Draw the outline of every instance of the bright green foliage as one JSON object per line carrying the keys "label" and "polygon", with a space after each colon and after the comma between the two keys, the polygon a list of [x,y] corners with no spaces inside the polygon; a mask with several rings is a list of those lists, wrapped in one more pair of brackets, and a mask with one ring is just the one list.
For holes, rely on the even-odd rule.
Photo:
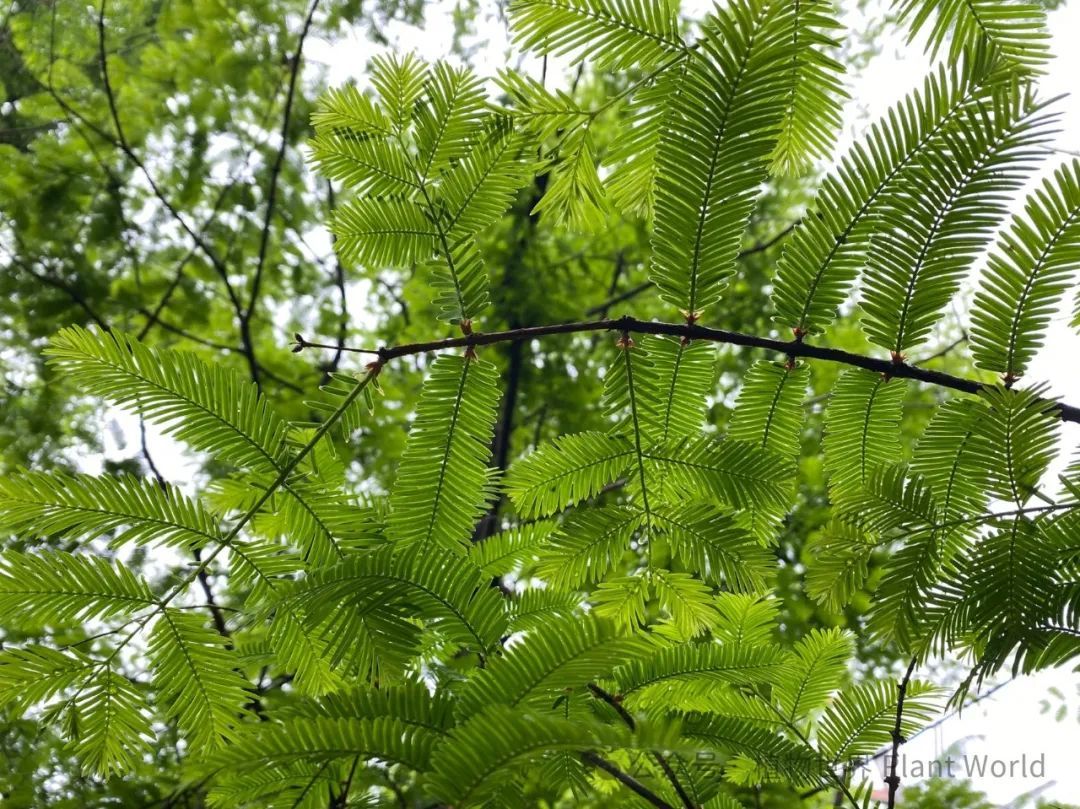
{"label": "bright green foliage", "polygon": [[675,506],[658,508],[653,513],[656,527],[661,531],[673,557],[708,583],[718,585],[723,582],[736,591],[761,591],[769,563],[768,554],[754,535],[740,525],[721,507],[706,502],[684,507]]}
{"label": "bright green foliage", "polygon": [[135,686],[121,673],[106,668],[94,683],[73,698],[66,718],[72,731],[75,752],[91,772],[107,775],[110,771],[123,772],[132,768],[153,732],[149,719],[141,709],[143,698]]}
{"label": "bright green foliage", "polygon": [[693,436],[699,434],[706,419],[706,396],[713,390],[715,381],[716,347],[707,341],[687,342],[651,335],[641,340],[648,366],[642,368],[641,418],[643,431],[660,444],[670,439]]}
{"label": "bright green foliage", "polygon": [[[835,762],[853,756],[870,755],[879,748],[881,734],[890,731],[895,722],[897,695],[897,684],[891,681],[871,681],[846,692],[844,699],[829,707],[821,719],[821,747]],[[901,734],[908,735],[916,728],[930,719],[934,714],[933,688],[924,682],[909,682],[905,703],[905,720],[908,724],[901,724]]]}
{"label": "bright green foliage", "polygon": [[680,36],[676,4],[668,2],[649,3],[644,1],[615,3],[608,0],[516,0],[509,9],[516,44],[525,49],[557,55],[574,54],[575,59],[591,58],[597,60],[599,69],[625,69],[632,66],[649,66],[672,54],[677,54],[685,48]]}
{"label": "bright green foliage", "polygon": [[1041,154],[1037,148],[1052,120],[1027,92],[996,96],[985,109],[969,111],[961,128],[949,133],[948,153],[930,152],[905,169],[902,186],[881,202],[882,229],[869,256],[861,305],[866,315],[862,323],[869,339],[897,356],[924,341],[959,288],[965,274],[1007,212],[1008,193],[1017,190]]}
{"label": "bright green foliage", "polygon": [[787,679],[777,687],[777,697],[785,717],[790,721],[800,715],[823,707],[842,684],[847,664],[853,650],[852,638],[843,632],[835,630],[806,636],[796,645],[794,652],[796,676]]}
{"label": "bright green foliage", "polygon": [[499,576],[513,572],[518,566],[535,557],[536,552],[549,538],[557,526],[555,520],[537,520],[520,524],[487,538],[483,543],[474,544],[470,549],[469,557],[486,575]]}
{"label": "bright green foliage", "polygon": [[[943,66],[925,80],[923,88],[909,96],[871,127],[869,134],[841,159],[839,167],[822,182],[815,207],[804,219],[787,246],[777,270],[777,282],[773,297],[777,322],[793,330],[797,336],[820,333],[832,322],[865,260],[871,239],[880,222],[881,201],[904,184],[906,176],[917,183],[910,193],[916,196],[918,176],[904,170],[929,156],[952,148],[948,135],[969,124],[972,115],[991,98],[996,87],[1010,74],[995,69],[993,58],[984,51],[968,51],[948,69]],[[887,221],[894,228],[896,221]]]}
{"label": "bright green foliage", "polygon": [[972,351],[978,366],[1003,374],[1006,380],[1013,380],[1021,375],[1039,347],[1050,317],[1062,296],[1070,287],[1080,262],[1077,240],[1080,233],[1080,161],[1074,160],[1060,168],[1028,199],[1023,216],[1017,216],[992,253],[987,271],[976,297],[972,312]]}
{"label": "bright green foliage", "polygon": [[330,94],[314,118],[317,135],[312,144],[312,156],[329,178],[341,181],[360,195],[338,212],[332,225],[343,260],[377,266],[404,267],[419,261],[429,268],[432,284],[440,291],[436,301],[442,318],[451,322],[468,321],[480,315],[489,302],[487,275],[475,244],[476,235],[500,217],[526,179],[531,163],[523,152],[524,141],[488,110],[482,84],[469,68],[455,68],[442,61],[430,68],[410,54],[402,59],[392,57],[373,61],[372,82],[379,91],[379,102],[351,90]]}
{"label": "bright green foliage", "polygon": [[781,173],[802,173],[811,158],[824,158],[830,155],[835,135],[841,124],[841,104],[846,97],[840,77],[845,68],[828,54],[839,44],[832,34],[843,28],[833,17],[834,9],[831,2],[795,0],[791,5],[792,22],[787,57],[789,61],[785,107],[771,161],[772,172]]}
{"label": "bright green foliage", "polygon": [[555,588],[566,589],[601,580],[617,567],[631,541],[634,532],[643,523],[643,516],[635,509],[616,506],[611,508],[592,509],[571,515],[552,536],[550,544],[539,563],[539,572],[543,573]]}
{"label": "bright green foliage", "polygon": [[802,405],[810,378],[808,365],[791,366],[761,361],[750,367],[744,380],[729,427],[729,435],[733,438],[760,446],[788,457],[798,455],[804,415]]}
{"label": "bright green foliage", "polygon": [[195,748],[204,754],[233,739],[235,726],[242,717],[247,697],[245,680],[236,669],[236,655],[226,647],[224,638],[206,625],[201,615],[166,607],[161,613],[148,637],[148,651],[153,661],[155,684],[163,701],[168,704],[168,714],[172,716]]}
{"label": "bright green foliage", "polygon": [[683,80],[690,63],[689,59],[684,59],[659,73],[652,82],[644,86],[627,102],[628,112],[636,122],[636,126],[628,132],[621,132],[619,138],[610,146],[603,162],[610,172],[604,180],[604,188],[616,210],[647,218],[651,217],[656,205],[657,151],[667,118],[669,102],[685,87]]}
{"label": "bright green foliage", "polygon": [[875,538],[868,537],[860,528],[836,520],[826,526],[808,542],[813,561],[805,579],[808,596],[832,610],[839,611],[852,602],[856,594],[864,585],[869,575],[869,560],[878,544]]}
{"label": "bright green foliage", "polygon": [[990,473],[991,447],[987,446],[986,435],[980,426],[987,418],[983,401],[970,399],[956,399],[945,403],[936,413],[919,440],[912,459],[912,470],[926,482],[947,519],[982,511],[987,501],[986,485]]}
{"label": "bright green foliage", "polygon": [[451,547],[467,540],[473,525],[482,514],[489,495],[485,471],[489,453],[488,448],[499,395],[495,370],[489,363],[445,355],[437,360],[426,383],[399,472],[397,484],[390,500],[391,515],[387,525],[388,537],[407,545],[418,544],[417,552],[424,553],[431,544]]}
{"label": "bright green foliage", "polygon": [[532,705],[539,708],[547,707],[558,697],[568,682],[587,683],[611,673],[612,661],[648,653],[651,645],[645,636],[621,636],[612,625],[587,616],[569,616],[553,621],[527,636],[504,655],[497,664],[477,675],[462,692],[459,703],[459,713],[465,717],[489,705]]}
{"label": "bright green foliage", "polygon": [[61,332],[51,343],[47,354],[61,371],[83,377],[87,393],[142,413],[145,418],[199,451],[212,451],[220,461],[259,472],[277,471],[286,453],[287,424],[270,407],[254,385],[219,367],[204,362],[192,354],[174,353],[166,363],[161,354],[119,333],[102,334],[74,328]]}
{"label": "bright green foliage", "polygon": [[550,515],[569,505],[600,493],[603,488],[615,482],[630,465],[634,452],[633,444],[623,435],[598,433],[583,433],[561,437],[539,448],[516,465],[507,483],[509,493],[520,513],[525,517]]}
{"label": "bright green foliage", "polygon": [[651,279],[657,285],[661,298],[694,320],[717,301],[734,266],[741,239],[760,185],[766,177],[768,158],[776,142],[776,132],[783,110],[778,92],[784,85],[788,20],[768,2],[738,2],[707,21],[698,44],[699,51],[683,75],[679,91],[673,97],[657,147],[657,174]]}
{"label": "bright green foliage", "polygon": [[[971,339],[975,362],[1005,378],[999,387],[926,372],[903,356],[932,338],[1035,164],[1053,118],[1031,82],[1042,55],[1039,14],[1018,3],[901,4],[916,32],[937,8],[932,50],[952,36],[952,57],[840,159],[791,237],[764,210],[831,147],[843,98],[833,50],[844,37],[827,3],[732,0],[694,23],[669,3],[521,0],[507,10],[518,45],[603,70],[566,90],[514,71],[502,74],[497,105],[472,69],[395,53],[371,60],[370,87],[329,91],[313,115],[312,163],[347,193],[331,218],[341,298],[355,277],[391,290],[401,322],[352,326],[344,304],[334,346],[296,338],[296,351],[328,351],[311,403],[270,393],[266,344],[249,340],[263,271],[277,300],[284,248],[258,252],[247,304],[221,260],[206,267],[235,301],[241,358],[249,373],[106,326],[62,329],[45,350],[52,372],[90,398],[124,409],[207,457],[200,474],[180,485],[107,466],[98,474],[20,470],[0,480],[0,526],[12,536],[0,559],[0,704],[6,717],[31,713],[85,773],[123,774],[156,761],[162,735],[183,758],[183,790],[211,807],[480,806],[792,806],[806,792],[857,809],[870,804],[847,764],[885,751],[937,716],[944,693],[912,672],[941,657],[967,673],[956,696],[1008,666],[1027,672],[1077,660],[1080,480],[1075,463],[1050,487],[1063,414],[1041,386],[1016,389],[1075,274],[1080,238],[1080,162],[1059,168],[1000,238],[973,304]],[[604,255],[603,302],[582,315],[578,276],[599,276],[591,250]],[[608,311],[637,295],[624,282],[641,283],[640,318],[611,319]],[[351,328],[368,338],[363,371],[344,352]],[[784,242],[778,263],[756,239],[764,231]],[[769,318],[794,332],[789,344],[768,337]],[[805,345],[839,318],[832,346]],[[889,357],[859,356],[865,336]],[[481,312],[499,325],[477,332]]]}
{"label": "bright green foliage", "polygon": [[850,485],[858,486],[865,483],[878,466],[897,461],[900,453],[900,422],[905,386],[902,380],[891,380],[860,369],[852,369],[844,372],[831,393],[826,420],[825,461],[830,477],[830,488],[841,490]]}
{"label": "bright green foliage", "polygon": [[79,537],[95,537],[113,534],[112,544],[118,547],[130,541],[139,545],[157,544],[196,548],[222,540],[214,518],[200,504],[169,485],[132,477],[99,477],[88,475],[69,476],[28,472],[0,480],[0,524],[13,533],[30,536],[43,533],[66,533]]}
{"label": "bright green foliage", "polygon": [[1026,68],[1036,68],[1047,60],[1045,13],[1036,2],[994,2],[990,0],[945,0],[941,2],[929,2],[925,0],[898,0],[901,18],[911,29],[913,38],[933,19],[928,38],[928,47],[936,54],[946,42],[950,42],[948,57],[954,61],[965,48],[983,42],[991,44],[1009,59]]}
{"label": "bright green foliage", "polygon": [[156,605],[157,601],[148,584],[122,565],[97,556],[61,554],[31,555],[8,551],[0,563],[0,601],[7,621],[14,626],[29,626],[50,621],[73,622],[131,614],[145,607]]}
{"label": "bright green foliage", "polygon": [[1057,422],[1052,414],[1051,405],[1039,396],[1041,389],[1012,391],[997,388],[988,390],[984,395],[989,412],[979,425],[987,449],[988,488],[990,495],[1011,501],[1018,507],[1024,506],[1038,490],[1039,482],[1053,457],[1057,436]]}

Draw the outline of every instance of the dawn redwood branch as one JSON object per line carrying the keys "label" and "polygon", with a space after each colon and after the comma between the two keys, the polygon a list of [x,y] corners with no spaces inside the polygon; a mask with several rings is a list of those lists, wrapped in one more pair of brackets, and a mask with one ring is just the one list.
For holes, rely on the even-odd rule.
{"label": "dawn redwood branch", "polygon": [[917,664],[918,658],[913,657],[898,687],[896,717],[892,735],[892,750],[889,776],[885,779],[888,784],[888,809],[895,809],[895,805],[900,779],[897,773],[897,763],[900,747],[905,741],[902,735],[902,724],[904,703],[908,686]]}
{"label": "dawn redwood branch", "polygon": [[[989,385],[975,380],[888,359],[872,357],[840,349],[816,345],[795,339],[787,341],[693,324],[648,321],[630,317],[578,322],[529,327],[489,333],[477,332],[459,337],[371,349],[345,348],[346,351],[376,355],[382,364],[401,357],[458,348],[470,348],[501,343],[536,339],[550,336],[602,331],[612,331],[661,335],[762,349],[791,358],[817,359],[865,369],[892,378],[910,379],[971,394],[977,394]],[[1063,421],[1080,423],[1080,407],[1048,400]],[[299,351],[309,347],[335,350],[336,346],[310,342],[297,333],[294,351]]]}
{"label": "dawn redwood branch", "polygon": [[[974,698],[966,705],[955,709],[912,734],[907,740],[909,742],[915,738],[933,730],[939,727],[947,721],[958,715],[963,709],[979,703],[991,697],[1000,690],[1016,680],[1012,678],[997,685]],[[866,759],[860,761],[863,766],[888,755],[892,749],[890,744]],[[804,800],[822,792],[826,787],[820,786],[800,793],[799,797]]]}
{"label": "dawn redwood branch", "polygon": [[320,0],[313,0],[305,17],[291,61],[290,72],[280,132],[281,142],[270,171],[265,214],[260,239],[256,268],[252,280],[248,305],[241,317],[242,329],[247,329],[257,304],[268,251],[272,222],[276,204],[280,173],[283,167],[288,144],[288,137],[304,45]]}
{"label": "dawn redwood branch", "polygon": [[[697,805],[687,793],[679,781],[676,774],[662,753],[653,750],[653,757],[663,772],[682,802],[685,809],[697,809]],[[636,730],[636,722],[633,717],[622,704],[620,699],[606,691],[594,683],[589,682],[587,686],[590,692],[597,698],[611,706],[631,731]]]}
{"label": "dawn redwood branch", "polygon": [[648,788],[644,784],[593,752],[584,752],[581,757],[585,762],[606,772],[625,786],[651,804],[659,809],[677,809]]}

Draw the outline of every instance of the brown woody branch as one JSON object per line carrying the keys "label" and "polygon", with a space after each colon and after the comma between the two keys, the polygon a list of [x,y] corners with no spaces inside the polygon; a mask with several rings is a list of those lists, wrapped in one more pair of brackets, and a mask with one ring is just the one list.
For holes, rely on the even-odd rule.
{"label": "brown woody branch", "polygon": [[[811,344],[801,340],[787,341],[693,324],[647,321],[631,317],[528,327],[490,333],[476,332],[460,337],[371,349],[346,347],[346,351],[376,355],[382,364],[401,357],[460,348],[471,348],[508,342],[524,341],[551,336],[603,331],[611,331],[670,336],[760,349],[791,358],[817,359],[865,369],[892,378],[908,379],[976,395],[988,385],[975,380],[892,360],[867,356],[844,350]],[[1048,400],[1063,421],[1080,423],[1080,407]],[[336,346],[306,341],[301,335],[296,335],[295,351],[312,348],[336,350]]]}
{"label": "brown woody branch", "polygon": [[902,729],[903,711],[907,689],[917,664],[917,658],[913,657],[905,673],[898,686],[896,717],[892,735],[892,746],[889,776],[885,779],[888,785],[888,809],[894,809],[900,781],[897,771],[899,752],[900,746],[906,741],[902,735]]}
{"label": "brown woody branch", "polygon": [[[685,809],[697,809],[697,805],[688,794],[679,781],[676,774],[663,754],[658,751],[653,751],[653,756],[655,760],[681,801]],[[630,730],[636,730],[636,722],[633,717],[622,704],[620,698],[611,694],[594,683],[588,683],[587,687],[593,695],[613,708]]]}
{"label": "brown woody branch", "polygon": [[603,770],[648,802],[659,809],[675,809],[675,807],[653,792],[632,776],[626,773],[597,754],[592,752],[586,752],[582,754],[582,759],[589,764]]}

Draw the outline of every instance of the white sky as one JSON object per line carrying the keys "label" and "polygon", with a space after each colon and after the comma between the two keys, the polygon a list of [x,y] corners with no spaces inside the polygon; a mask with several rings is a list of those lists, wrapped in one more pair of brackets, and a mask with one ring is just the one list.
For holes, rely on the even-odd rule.
{"label": "white sky", "polygon": [[[972,781],[1002,806],[1011,806],[1018,796],[1040,788],[1044,798],[1080,802],[1080,676],[1068,670],[1055,670],[1012,682],[992,697],[915,740],[905,748],[910,776],[916,761],[929,762],[964,739],[964,751],[968,756],[1007,761],[1026,755],[1029,761],[1045,753],[1045,776],[1022,775],[1017,768],[1011,777],[975,776]],[[852,99],[843,141],[848,143],[854,134],[921,83],[929,64],[918,43],[908,47],[900,35],[884,41],[882,51],[860,74],[847,78]],[[1031,367],[1027,381],[1050,381],[1052,393],[1074,403],[1080,402],[1080,335],[1067,326],[1066,309],[1051,329],[1046,346]],[[1049,15],[1055,58],[1041,84],[1046,97],[1072,92],[1080,75],[1080,0],[1074,0]],[[333,44],[317,39],[310,40],[307,52],[313,70],[325,69],[331,85],[353,80],[363,84],[366,61],[381,50],[360,33],[354,33]],[[431,59],[448,56],[452,37],[451,3],[441,0],[426,6],[427,26],[422,30],[394,23],[385,30],[396,45]],[[515,54],[508,48],[505,21],[489,11],[478,27],[478,34],[465,40],[475,48],[472,63],[481,75],[490,75],[511,63],[538,74],[539,59]],[[1080,95],[1058,102],[1062,118],[1055,148],[1080,153]],[[155,459],[166,476],[175,481],[189,480],[194,466],[177,450],[156,452]],[[1065,695],[1068,718],[1061,722],[1042,712],[1040,704],[1053,686]],[[1080,441],[1080,425],[1066,425],[1062,442],[1073,458]],[[120,417],[121,430],[128,436],[137,436],[135,421]],[[155,447],[176,446],[154,432],[151,439]],[[1062,154],[1048,157],[1048,171],[1069,157]],[[710,7],[704,0],[690,0],[683,7]],[[552,63],[548,76],[558,77],[561,67]],[[849,12],[851,22],[860,19],[857,13]],[[1052,699],[1055,711],[1062,702]],[[964,776],[962,764],[955,773]]]}

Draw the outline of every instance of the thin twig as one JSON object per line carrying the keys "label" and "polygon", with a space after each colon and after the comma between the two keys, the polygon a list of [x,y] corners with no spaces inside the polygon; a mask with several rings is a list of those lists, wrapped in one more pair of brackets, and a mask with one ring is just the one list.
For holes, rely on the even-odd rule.
{"label": "thin twig", "polygon": [[280,132],[281,142],[270,170],[266,207],[260,239],[256,268],[252,278],[248,305],[242,315],[242,327],[248,329],[257,304],[267,256],[277,196],[280,175],[289,143],[289,132],[298,79],[303,58],[303,48],[319,4],[320,0],[313,0],[303,23],[298,39],[296,49],[291,59],[290,72]]}
{"label": "thin twig", "polygon": [[[227,639],[231,637],[222,611],[214,596],[207,571],[203,568],[198,575],[198,581],[206,600],[206,606],[210,612],[216,630],[222,637]],[[149,449],[145,420],[140,416],[139,426],[141,453],[152,475],[161,489],[167,489],[166,481],[156,464]],[[196,564],[201,563],[201,554],[199,548],[193,548],[193,554]]]}
{"label": "thin twig", "polygon": [[76,288],[45,273],[38,273],[30,265],[18,260],[13,260],[14,265],[21,267],[28,274],[40,282],[63,292],[77,305],[85,311],[88,317],[104,331],[110,331],[110,326],[96,311],[82,294]]}
{"label": "thin twig", "polygon": [[52,86],[50,77],[49,91],[52,97],[68,114],[76,116],[91,130],[100,137],[116,146],[127,159],[140,170],[154,195],[200,250],[204,253],[222,282],[237,319],[242,344],[252,380],[258,384],[260,369],[249,330],[246,326],[245,309],[230,279],[227,267],[201,234],[197,232],[164,193],[144,162],[138,156],[130,145],[123,128],[108,68],[105,21],[107,0],[102,0],[97,18],[98,38],[98,53],[103,87],[106,94],[111,118],[116,133],[115,138],[90,121],[61,99]]}
{"label": "thin twig", "polygon": [[[348,303],[345,279],[344,266],[340,258],[335,253],[334,260],[334,280],[339,294],[339,315],[336,339],[336,350],[330,362],[324,371],[327,377],[338,370],[344,351],[349,319],[348,312]],[[336,206],[336,197],[332,182],[327,179],[327,201],[329,212],[332,216]],[[331,235],[332,242],[336,240],[336,235]]]}
{"label": "thin twig", "polygon": [[[658,751],[653,751],[653,757],[683,804],[685,809],[697,809],[697,806],[685,790],[679,781],[676,774],[664,756]],[[594,683],[588,683],[587,687],[593,695],[613,708],[630,730],[636,730],[636,722],[631,714],[627,711],[618,698]]]}
{"label": "thin twig", "polygon": [[581,755],[585,762],[605,771],[629,789],[659,809],[677,809],[649,789],[639,781],[595,753],[591,752],[585,752]]}
{"label": "thin twig", "polygon": [[[602,331],[613,331],[672,336],[761,349],[792,358],[816,359],[862,368],[892,378],[909,379],[970,394],[977,394],[990,386],[975,380],[887,359],[871,357],[839,349],[811,344],[801,340],[786,341],[692,324],[648,321],[630,317],[529,327],[489,333],[477,332],[460,337],[372,349],[356,349],[346,346],[345,351],[377,354],[383,363],[402,357],[459,348],[470,348],[508,342],[529,340],[550,336]],[[1047,405],[1054,408],[1063,421],[1080,423],[1080,407],[1045,399]],[[310,342],[298,334],[295,351],[311,348],[335,350],[337,346]]]}
{"label": "thin twig", "polygon": [[903,709],[908,686],[917,664],[917,657],[913,657],[898,687],[896,717],[892,735],[892,751],[889,776],[885,779],[889,786],[887,809],[895,809],[895,803],[900,781],[897,771],[900,746],[906,741],[902,735]]}
{"label": "thin twig", "polygon": [[332,804],[335,809],[343,809],[348,806],[348,797],[355,774],[361,757],[358,755],[353,758],[351,766],[341,789]]}
{"label": "thin twig", "polygon": [[944,346],[934,353],[920,360],[924,363],[939,359],[947,355],[961,345],[967,342],[969,338],[966,332],[951,343]]}

